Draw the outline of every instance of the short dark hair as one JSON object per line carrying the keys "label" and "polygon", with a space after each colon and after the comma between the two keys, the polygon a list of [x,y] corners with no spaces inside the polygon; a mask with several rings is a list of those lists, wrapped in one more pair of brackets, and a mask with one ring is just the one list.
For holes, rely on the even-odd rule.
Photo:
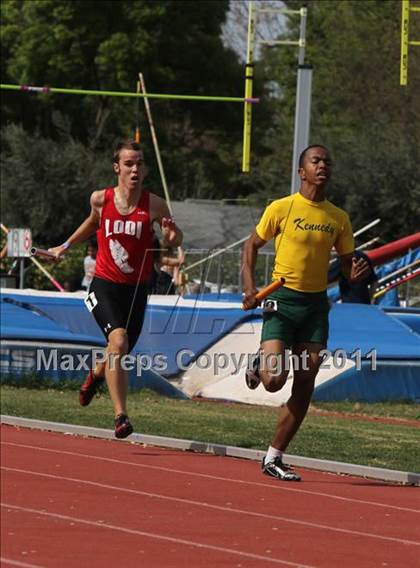
{"label": "short dark hair", "polygon": [[140,145],[137,141],[133,140],[123,140],[125,141],[121,141],[116,145],[113,156],[113,163],[118,163],[120,158],[120,152],[125,149],[137,151],[138,152],[142,150],[141,146]]}
{"label": "short dark hair", "polygon": [[308,151],[313,148],[318,148],[316,147],[322,148],[328,152],[330,151],[323,145],[321,144],[311,144],[302,151],[300,155],[298,164],[299,168],[302,168],[303,166],[305,156]]}

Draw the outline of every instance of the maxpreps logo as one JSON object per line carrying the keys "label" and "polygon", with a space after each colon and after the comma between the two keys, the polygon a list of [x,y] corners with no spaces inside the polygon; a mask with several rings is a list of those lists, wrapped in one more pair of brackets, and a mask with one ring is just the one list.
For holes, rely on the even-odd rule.
{"label": "maxpreps logo", "polygon": [[305,218],[297,218],[292,221],[295,225],[295,231],[299,229],[303,231],[312,231],[325,232],[334,235],[335,229],[330,223],[326,224],[315,224],[307,223]]}

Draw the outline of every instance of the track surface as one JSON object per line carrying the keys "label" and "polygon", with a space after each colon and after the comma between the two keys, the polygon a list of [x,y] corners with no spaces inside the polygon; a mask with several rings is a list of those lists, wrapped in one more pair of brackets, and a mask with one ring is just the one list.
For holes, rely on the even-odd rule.
{"label": "track surface", "polygon": [[302,483],[284,483],[261,475],[258,464],[252,461],[164,449],[6,426],[1,426],[2,504],[2,566],[53,568],[105,568],[117,566],[155,568],[169,567],[208,568],[226,567],[255,568],[271,566],[332,568],[417,567],[420,554],[420,492],[417,488],[311,471],[302,471]]}

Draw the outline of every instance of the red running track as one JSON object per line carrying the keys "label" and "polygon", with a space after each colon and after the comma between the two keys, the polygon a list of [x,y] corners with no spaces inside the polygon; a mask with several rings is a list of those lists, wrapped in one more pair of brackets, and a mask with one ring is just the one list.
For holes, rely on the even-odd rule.
{"label": "red running track", "polygon": [[420,494],[418,488],[311,471],[301,471],[304,480],[300,483],[280,482],[262,475],[256,462],[240,459],[201,454],[6,426],[2,426],[2,504],[2,566],[53,568],[163,567],[214,568],[257,568],[270,566],[331,568],[416,567],[420,556]]}

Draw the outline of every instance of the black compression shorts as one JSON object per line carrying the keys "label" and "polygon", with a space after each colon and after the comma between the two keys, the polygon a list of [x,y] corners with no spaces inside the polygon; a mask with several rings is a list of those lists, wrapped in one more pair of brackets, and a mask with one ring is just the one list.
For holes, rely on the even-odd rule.
{"label": "black compression shorts", "polygon": [[89,289],[89,293],[85,300],[85,304],[94,317],[107,340],[111,331],[118,328],[122,328],[126,329],[128,337],[128,353],[132,350],[141,332],[147,301],[148,287],[144,284],[139,284],[136,292],[136,285],[121,284],[94,277]]}

